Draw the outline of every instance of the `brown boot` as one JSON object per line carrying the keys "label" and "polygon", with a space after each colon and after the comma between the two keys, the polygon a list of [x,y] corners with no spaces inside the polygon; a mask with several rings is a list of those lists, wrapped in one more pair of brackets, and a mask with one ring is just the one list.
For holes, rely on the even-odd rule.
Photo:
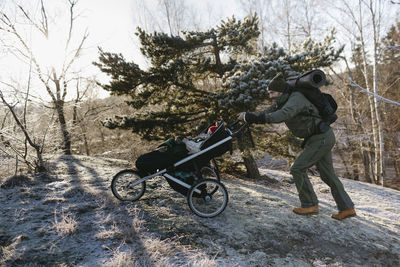
{"label": "brown boot", "polygon": [[332,216],[331,217],[338,220],[343,220],[343,219],[356,216],[356,213],[354,208],[350,208],[352,209],[346,209],[348,210],[341,211],[337,214],[332,214]]}
{"label": "brown boot", "polygon": [[306,208],[298,207],[293,209],[293,212],[300,215],[313,215],[318,214],[318,205],[317,205],[310,207]]}

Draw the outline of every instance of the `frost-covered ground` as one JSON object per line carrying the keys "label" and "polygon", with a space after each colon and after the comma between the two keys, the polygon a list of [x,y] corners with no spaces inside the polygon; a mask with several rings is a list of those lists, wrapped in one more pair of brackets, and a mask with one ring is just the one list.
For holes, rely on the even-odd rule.
{"label": "frost-covered ground", "polygon": [[0,190],[0,266],[40,265],[51,266],[350,266],[400,266],[400,192],[390,189],[343,179],[344,186],[355,202],[358,216],[342,221],[332,220],[330,216],[336,209],[328,187],[317,177],[311,178],[320,201],[320,213],[316,216],[300,216],[291,212],[292,207],[299,204],[295,186],[287,182],[290,178],[289,173],[261,168],[261,172],[275,179],[276,183],[252,182],[225,176],[222,181],[227,187],[230,198],[228,206],[220,216],[210,219],[202,219],[191,213],[184,197],[170,189],[167,183],[158,177],[149,182],[145,196],[135,204],[118,202],[112,195],[109,188],[111,177],[118,171],[129,166],[127,162],[112,159],[78,156],[56,156],[51,161],[52,172],[50,176],[36,177],[34,181],[25,179],[13,185],[5,184]]}

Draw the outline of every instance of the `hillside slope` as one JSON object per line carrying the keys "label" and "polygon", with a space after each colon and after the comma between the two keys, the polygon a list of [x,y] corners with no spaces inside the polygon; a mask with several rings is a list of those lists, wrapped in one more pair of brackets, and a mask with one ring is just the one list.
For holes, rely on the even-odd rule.
{"label": "hillside slope", "polygon": [[400,192],[389,189],[343,179],[345,187],[355,203],[358,216],[344,221],[337,221],[330,218],[330,214],[336,211],[329,189],[317,176],[311,178],[320,201],[320,214],[316,216],[299,216],[291,212],[292,207],[299,204],[295,186],[284,181],[290,176],[284,172],[262,169],[261,171],[276,179],[276,183],[270,184],[240,180],[235,178],[223,179],[229,193],[230,200],[227,208],[220,216],[210,219],[202,219],[191,213],[185,197],[171,190],[163,179],[155,178],[149,183],[145,195],[136,204],[120,202],[113,197],[109,188],[111,178],[117,171],[130,166],[126,161],[102,158],[78,156],[56,156],[51,160],[52,176],[36,177],[34,181],[25,179],[13,185],[9,181],[0,188],[0,266],[15,266],[33,263],[38,265],[89,266],[276,266],[400,266]]}

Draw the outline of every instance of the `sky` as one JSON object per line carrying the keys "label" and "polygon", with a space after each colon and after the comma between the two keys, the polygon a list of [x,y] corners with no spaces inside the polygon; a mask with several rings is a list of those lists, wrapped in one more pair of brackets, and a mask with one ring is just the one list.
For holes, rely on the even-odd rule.
{"label": "sky", "polygon": [[[144,59],[140,57],[138,38],[134,35],[137,26],[141,26],[141,22],[138,18],[142,10],[138,10],[137,3],[141,1],[133,0],[117,0],[113,1],[107,0],[85,0],[80,2],[82,10],[84,9],[85,19],[80,23],[88,25],[91,37],[91,41],[100,46],[106,51],[122,53],[126,57],[133,60],[143,68],[145,65]],[[214,0],[185,0],[185,4],[195,9],[201,17],[201,23],[206,27],[214,25],[223,18],[233,16],[231,15],[241,13],[237,1],[233,0],[216,1]],[[146,4],[155,17],[159,11],[157,7],[158,0],[145,0]],[[212,18],[208,18],[205,14],[209,13],[208,9],[212,9],[213,13]]]}
{"label": "sky", "polygon": [[[108,79],[104,74],[100,73],[98,68],[91,64],[98,59],[98,46],[108,52],[121,53],[127,59],[133,61],[142,68],[147,68],[147,64],[139,49],[139,41],[135,34],[137,26],[144,28],[153,26],[162,27],[166,25],[152,25],[151,17],[144,21],[143,9],[139,9],[142,0],[79,0],[76,6],[75,35],[76,39],[71,42],[77,46],[86,31],[88,34],[81,57],[75,65],[81,71],[89,75],[95,74],[100,81],[104,82]],[[50,22],[51,40],[45,40],[42,36],[36,35],[36,30],[24,31],[24,35],[27,39],[32,41],[36,53],[44,65],[62,65],[61,58],[57,56],[64,46],[67,27],[69,20],[65,7],[60,4],[67,1],[59,0],[44,1],[45,5],[48,10],[48,17]],[[207,0],[198,1],[194,0],[184,0],[184,4],[189,8],[199,25],[204,28],[216,25],[222,19],[241,12],[236,0],[217,1]],[[15,55],[3,50],[0,54],[0,81],[8,80],[27,81],[27,63],[24,68],[21,61],[15,59]],[[17,9],[15,3],[22,5],[34,16],[40,17],[40,6],[38,1],[16,0],[0,0],[0,8],[13,15]],[[146,0],[147,12],[156,18],[162,17],[158,0]],[[108,95],[103,89],[99,97]],[[41,95],[47,99],[46,93]],[[17,17],[17,22],[23,19]]]}
{"label": "sky", "polygon": [[[104,74],[100,73],[98,68],[91,64],[98,59],[98,46],[108,52],[121,53],[128,61],[133,61],[145,70],[148,65],[140,52],[140,45],[138,39],[134,33],[139,25],[146,30],[162,30],[168,32],[168,28],[165,21],[162,21],[162,8],[159,4],[161,0],[79,0],[76,7],[77,13],[73,42],[76,47],[86,31],[88,35],[81,58],[75,64],[76,70],[88,75],[96,75],[101,82],[105,82],[108,78]],[[64,43],[58,42],[65,37],[68,23],[68,11],[59,3],[67,3],[67,0],[43,0],[48,11],[52,40],[44,40],[42,36],[35,35],[35,31],[31,29],[23,33],[33,44],[39,57],[45,65],[61,65],[59,55]],[[195,25],[202,30],[219,24],[220,20],[234,15],[237,18],[242,19],[245,13],[239,0],[226,0],[222,1],[208,0],[176,0],[186,7],[184,18],[188,18],[184,23],[191,26]],[[27,81],[27,69],[29,65],[23,64],[15,59],[15,56],[4,49],[0,49],[0,81],[8,80]],[[17,9],[15,3],[23,5],[33,15],[38,17],[40,13],[40,0],[0,0],[0,9],[13,14]],[[322,31],[327,31],[326,22],[329,18],[325,15],[323,22]],[[281,9],[281,2],[275,1],[276,7]],[[8,42],[1,34],[0,39],[4,43]],[[277,41],[269,36],[269,41]],[[22,21],[21,17],[16,17],[18,21]],[[105,91],[99,96],[106,96]],[[318,0],[320,4],[326,0]],[[277,12],[274,17],[280,17]],[[144,2],[147,9],[143,8]],[[23,27],[20,23],[16,26]],[[332,12],[332,8],[326,11]]]}

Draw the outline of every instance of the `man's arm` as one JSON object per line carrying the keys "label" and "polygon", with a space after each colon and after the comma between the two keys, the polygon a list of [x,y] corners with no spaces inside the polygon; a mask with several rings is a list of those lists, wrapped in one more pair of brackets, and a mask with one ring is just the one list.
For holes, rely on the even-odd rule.
{"label": "man's arm", "polygon": [[265,110],[262,111],[258,114],[262,114],[261,113],[265,115],[266,114],[268,114],[276,111],[277,109],[278,111],[278,104],[275,102],[272,103],[272,104],[268,106]]}
{"label": "man's arm", "polygon": [[273,103],[264,110],[264,111],[257,113],[243,112],[239,114],[238,119],[239,120],[243,120],[249,123],[254,123],[261,124],[265,123],[265,114],[267,114],[275,111],[279,108],[278,107],[276,103]]}
{"label": "man's arm", "polygon": [[296,115],[304,109],[305,100],[303,95],[301,93],[295,92],[294,91],[282,108],[270,113],[264,113],[264,117],[262,120],[266,123],[280,123],[285,121]]}

